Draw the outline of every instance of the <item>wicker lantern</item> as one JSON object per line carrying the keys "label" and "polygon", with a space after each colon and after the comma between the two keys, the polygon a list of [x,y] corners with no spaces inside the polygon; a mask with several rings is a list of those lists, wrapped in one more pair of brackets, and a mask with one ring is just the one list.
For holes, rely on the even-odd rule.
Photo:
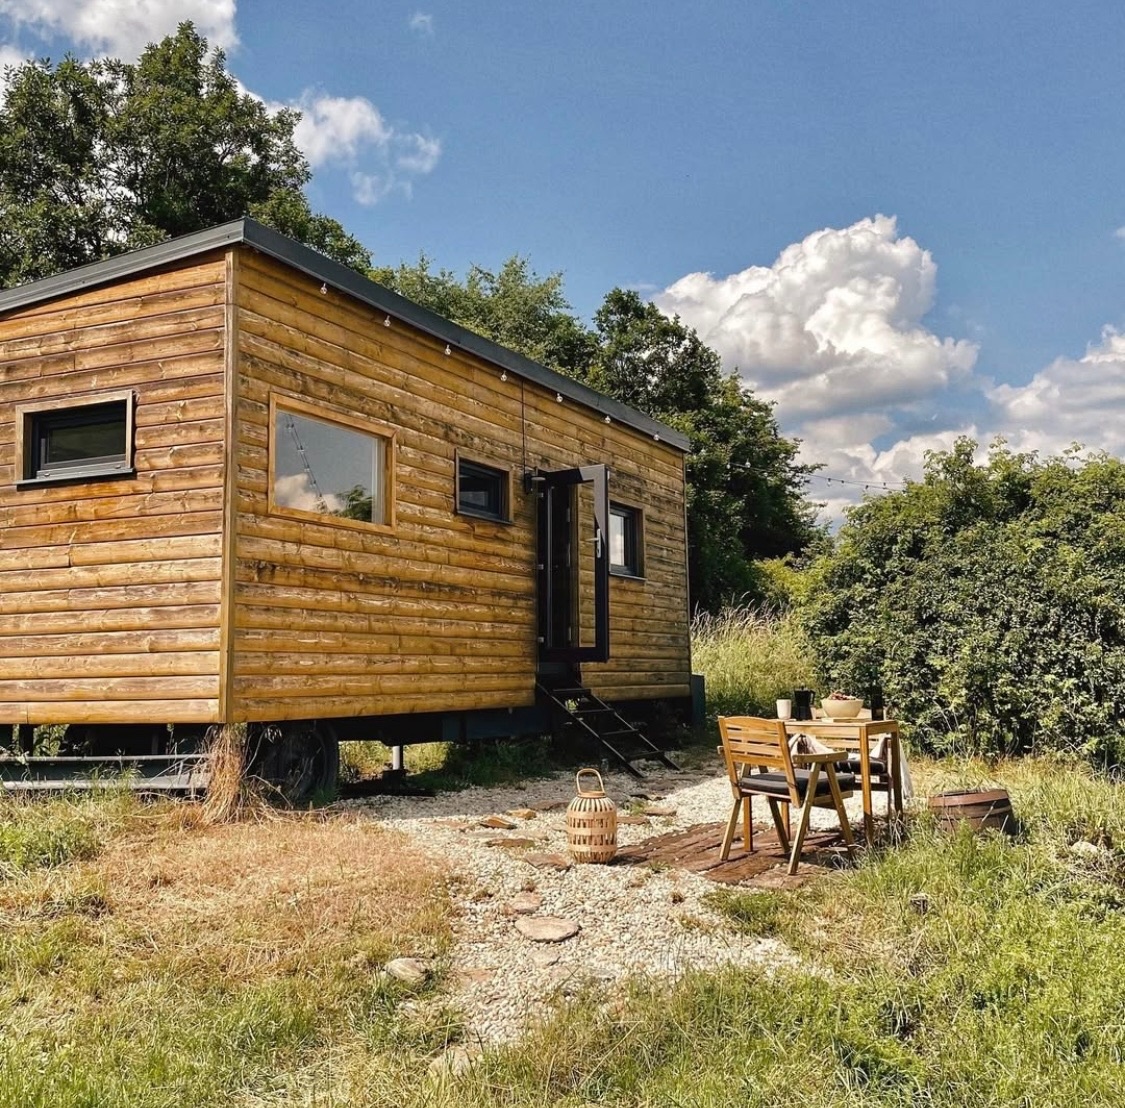
{"label": "wicker lantern", "polygon": [[[587,767],[576,774],[577,795],[569,804],[566,815],[568,849],[577,863],[606,863],[614,858],[616,850],[617,813],[615,804],[606,795],[601,777],[597,770]],[[593,775],[597,780],[597,787],[582,788],[583,775]]]}

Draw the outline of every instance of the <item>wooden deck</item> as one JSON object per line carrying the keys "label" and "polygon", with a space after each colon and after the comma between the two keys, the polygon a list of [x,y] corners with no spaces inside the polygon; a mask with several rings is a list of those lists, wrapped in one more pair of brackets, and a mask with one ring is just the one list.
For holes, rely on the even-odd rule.
{"label": "wooden deck", "polygon": [[755,829],[753,854],[741,849],[741,840],[737,838],[726,863],[718,860],[725,824],[718,822],[693,826],[685,830],[667,833],[618,850],[613,864],[660,866],[697,873],[715,882],[725,884],[747,884],[777,888],[796,887],[816,873],[837,865],[847,856],[843,853],[842,838],[838,831],[812,833],[807,836],[798,873],[790,877],[785,871],[789,857],[781,848],[775,832]]}

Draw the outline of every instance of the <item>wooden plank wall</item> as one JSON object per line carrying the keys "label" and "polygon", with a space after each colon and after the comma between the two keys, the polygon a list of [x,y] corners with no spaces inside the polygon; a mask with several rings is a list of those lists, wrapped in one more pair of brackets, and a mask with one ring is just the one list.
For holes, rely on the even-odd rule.
{"label": "wooden plank wall", "polygon": [[[218,719],[219,634],[223,482],[226,258],[214,257],[13,312],[0,319],[0,722],[203,722]],[[122,390],[136,391],[135,477],[16,489],[15,407],[29,402],[69,397],[82,401]]]}
{"label": "wooden plank wall", "polygon": [[[606,461],[614,468],[613,498],[644,507],[647,579],[611,582],[612,662],[586,670],[600,693],[616,699],[687,695],[689,674],[682,460],[678,452],[520,380],[501,381],[499,369],[427,337],[396,318],[386,327],[382,315],[272,260],[245,250],[239,256],[237,335],[238,363],[237,524],[230,718],[257,720],[520,706],[533,703],[536,645],[534,497],[522,493],[519,477],[525,466],[553,469]],[[387,425],[397,431],[395,528],[390,533],[285,517],[268,511],[270,392],[298,397]],[[471,458],[513,471],[512,524],[465,518],[454,513],[455,452],[459,450]]]}

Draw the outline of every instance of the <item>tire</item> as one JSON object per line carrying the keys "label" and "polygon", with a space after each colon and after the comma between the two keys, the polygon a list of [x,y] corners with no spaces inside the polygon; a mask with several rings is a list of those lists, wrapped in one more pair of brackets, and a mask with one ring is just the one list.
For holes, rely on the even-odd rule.
{"label": "tire", "polygon": [[287,802],[296,807],[302,807],[317,799],[328,797],[335,793],[339,763],[339,751],[337,737],[331,725],[323,721],[287,721],[274,725],[257,725],[252,728],[250,739],[251,758],[247,773],[266,782]]}

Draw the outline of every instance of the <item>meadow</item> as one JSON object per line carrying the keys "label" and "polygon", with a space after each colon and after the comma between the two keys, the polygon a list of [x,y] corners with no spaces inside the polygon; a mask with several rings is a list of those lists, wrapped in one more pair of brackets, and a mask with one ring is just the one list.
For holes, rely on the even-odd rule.
{"label": "meadow", "polygon": [[[922,810],[900,835],[852,866],[825,873],[793,891],[716,889],[713,898],[729,930],[780,937],[799,959],[754,972],[686,973],[669,985],[635,979],[622,997],[592,988],[560,1003],[553,1017],[512,1046],[488,1052],[459,1079],[433,1072],[431,1063],[464,1032],[444,998],[443,962],[451,948],[457,858],[435,859],[404,838],[341,808],[289,816],[254,808],[236,823],[210,823],[197,805],[141,802],[124,792],[31,801],[0,799],[0,1105],[57,1107],[198,1105],[449,1106],[855,1106],[1084,1106],[1121,1104],[1125,1045],[1125,799],[1119,785],[1075,758],[917,759],[911,765],[919,792],[994,782],[1009,789],[1022,827],[1015,837],[941,833]],[[794,626],[745,615],[697,628],[696,665],[706,670],[718,710],[760,709],[811,673]],[[416,993],[379,973],[388,957],[423,954],[439,972]],[[472,767],[453,759],[452,781],[472,779]],[[439,774],[442,753],[430,751],[428,768]]]}

